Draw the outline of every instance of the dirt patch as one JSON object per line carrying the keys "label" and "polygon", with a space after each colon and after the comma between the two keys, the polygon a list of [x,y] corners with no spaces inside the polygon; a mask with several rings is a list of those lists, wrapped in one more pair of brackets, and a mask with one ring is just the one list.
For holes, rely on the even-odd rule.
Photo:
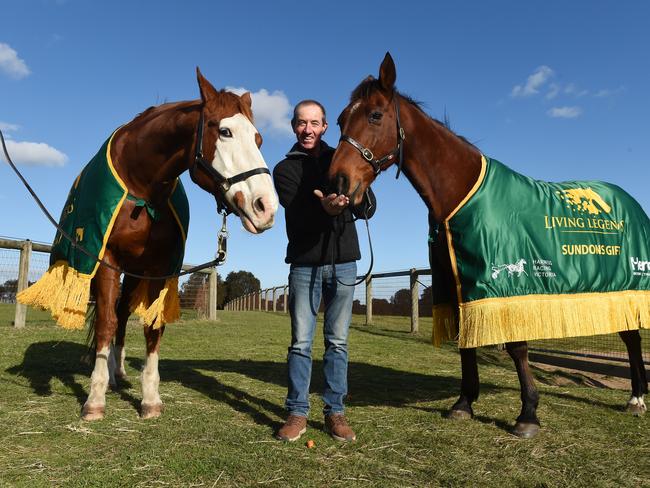
{"label": "dirt patch", "polygon": [[579,385],[621,390],[630,390],[630,376],[629,367],[624,363],[592,359],[582,359],[530,352],[529,357],[532,367],[550,374],[544,374],[543,382],[559,386],[572,385]]}

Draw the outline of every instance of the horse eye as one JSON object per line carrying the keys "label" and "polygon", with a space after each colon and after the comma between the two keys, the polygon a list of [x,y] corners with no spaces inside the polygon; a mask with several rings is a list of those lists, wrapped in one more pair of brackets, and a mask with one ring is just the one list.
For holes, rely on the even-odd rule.
{"label": "horse eye", "polygon": [[381,119],[383,115],[381,112],[375,111],[370,114],[370,121],[373,122],[379,122]]}
{"label": "horse eye", "polygon": [[221,136],[229,138],[233,136],[232,135],[231,131],[227,128],[221,128],[219,131],[219,132]]}

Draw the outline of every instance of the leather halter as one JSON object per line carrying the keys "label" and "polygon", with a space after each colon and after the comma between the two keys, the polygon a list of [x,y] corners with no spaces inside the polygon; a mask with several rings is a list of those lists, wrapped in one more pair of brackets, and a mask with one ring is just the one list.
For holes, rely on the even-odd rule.
{"label": "leather halter", "polygon": [[204,113],[201,109],[197,130],[195,155],[194,158],[194,164],[190,166],[190,175],[192,180],[196,183],[196,179],[195,174],[197,166],[208,174],[208,175],[216,184],[221,191],[220,198],[215,195],[217,202],[219,212],[233,213],[237,214],[237,211],[230,205],[225,197],[226,192],[236,183],[243,181],[254,175],[261,174],[271,174],[267,167],[260,167],[237,174],[229,178],[225,177],[217,170],[204,158],[202,148],[203,144],[204,122]]}
{"label": "leather halter", "polygon": [[[398,169],[396,175],[396,180],[399,176],[402,168],[403,156],[403,142],[405,139],[405,133],[402,127],[401,128],[398,96],[394,96],[394,104],[396,117],[397,133],[397,144],[395,149],[381,158],[375,158],[374,154],[369,148],[365,147],[353,138],[344,134],[340,135],[340,141],[348,142],[359,151],[362,157],[371,165],[376,177],[382,171],[388,168],[396,156],[398,156]],[[390,163],[384,167],[385,163]]]}

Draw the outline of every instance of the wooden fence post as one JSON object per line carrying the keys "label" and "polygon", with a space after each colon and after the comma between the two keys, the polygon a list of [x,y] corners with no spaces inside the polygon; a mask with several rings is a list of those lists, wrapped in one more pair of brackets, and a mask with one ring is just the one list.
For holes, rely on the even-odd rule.
{"label": "wooden fence post", "polygon": [[288,308],[287,310],[288,302],[288,285],[286,286],[284,286],[283,293],[283,299],[284,297],[283,304],[283,310],[285,314],[288,313]]}
{"label": "wooden fence post", "polygon": [[366,278],[366,325],[372,325],[372,275],[369,274]]}
{"label": "wooden fence post", "polygon": [[264,292],[264,296],[265,306],[264,308],[267,313],[269,311],[269,307],[268,294],[269,289],[265,289]]}
{"label": "wooden fence post", "polygon": [[[27,240],[23,242],[20,252],[17,286],[16,294],[28,287],[29,266],[32,249],[32,244],[30,240]],[[22,328],[25,326],[26,314],[27,309],[26,305],[21,304],[16,301],[14,324],[14,328]]]}
{"label": "wooden fence post", "polygon": [[272,290],[272,297],[273,301],[272,310],[274,312],[276,312],[276,293],[277,287],[274,287]]}
{"label": "wooden fence post", "polygon": [[411,268],[409,276],[410,276],[411,309],[411,333],[418,333],[419,308],[419,290],[417,276],[417,272],[415,268]]}
{"label": "wooden fence post", "polygon": [[217,271],[216,266],[210,270],[209,281],[209,307],[208,316],[209,320],[217,320]]}

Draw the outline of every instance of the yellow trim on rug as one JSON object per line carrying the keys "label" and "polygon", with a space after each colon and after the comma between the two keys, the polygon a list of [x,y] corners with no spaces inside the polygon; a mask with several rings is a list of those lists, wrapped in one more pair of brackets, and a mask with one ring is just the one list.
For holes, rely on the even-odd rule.
{"label": "yellow trim on rug", "polygon": [[64,261],[56,261],[38,281],[17,295],[17,299],[20,303],[50,310],[52,316],[59,325],[67,329],[82,329],[84,325],[90,293],[91,276],[78,272]]}
{"label": "yellow trim on rug", "polygon": [[438,304],[433,306],[432,315],[433,324],[432,331],[432,344],[438,348],[444,341],[458,340],[458,331],[457,326],[458,322],[458,318],[451,304]]}
{"label": "yellow trim on rug", "polygon": [[109,140],[106,151],[106,158],[110,171],[115,179],[124,191],[123,195],[119,201],[112,215],[104,235],[102,247],[98,255],[98,259],[93,270],[89,276],[94,277],[100,264],[99,260],[103,259],[110,236],[117,217],[128,194],[128,190],[123,180],[121,179],[114,166],[111,155],[111,151],[113,139],[119,128],[114,131]]}
{"label": "yellow trim on rug", "polygon": [[452,235],[450,230],[449,223],[450,220],[467,202],[478,190],[484,180],[487,168],[487,162],[484,156],[481,153],[481,168],[479,176],[472,188],[451,213],[445,218],[444,222],[447,241],[447,245],[450,258],[450,262],[456,285],[456,291],[458,303],[462,303],[462,294],[460,276],[457,267],[457,261],[454,248]]}
{"label": "yellow trim on rug", "polygon": [[459,347],[465,348],[518,341],[523,341],[597,335],[650,327],[650,291],[625,290],[617,292],[558,295],[530,295],[515,297],[483,299],[460,304],[459,309],[459,322],[460,326]]}
{"label": "yellow trim on rug", "polygon": [[153,327],[155,330],[167,323],[173,322],[180,318],[180,301],[178,293],[178,277],[167,279],[163,287],[154,301],[150,302],[149,293],[149,287],[154,282],[142,279],[132,294],[129,306],[130,311],[139,316],[143,325]]}
{"label": "yellow trim on rug", "polygon": [[172,189],[170,196],[167,202],[170,209],[183,237],[183,246],[186,241],[186,236],[185,231],[180,218],[177,213],[172,203],[171,199],[179,182],[179,178],[177,178]]}

